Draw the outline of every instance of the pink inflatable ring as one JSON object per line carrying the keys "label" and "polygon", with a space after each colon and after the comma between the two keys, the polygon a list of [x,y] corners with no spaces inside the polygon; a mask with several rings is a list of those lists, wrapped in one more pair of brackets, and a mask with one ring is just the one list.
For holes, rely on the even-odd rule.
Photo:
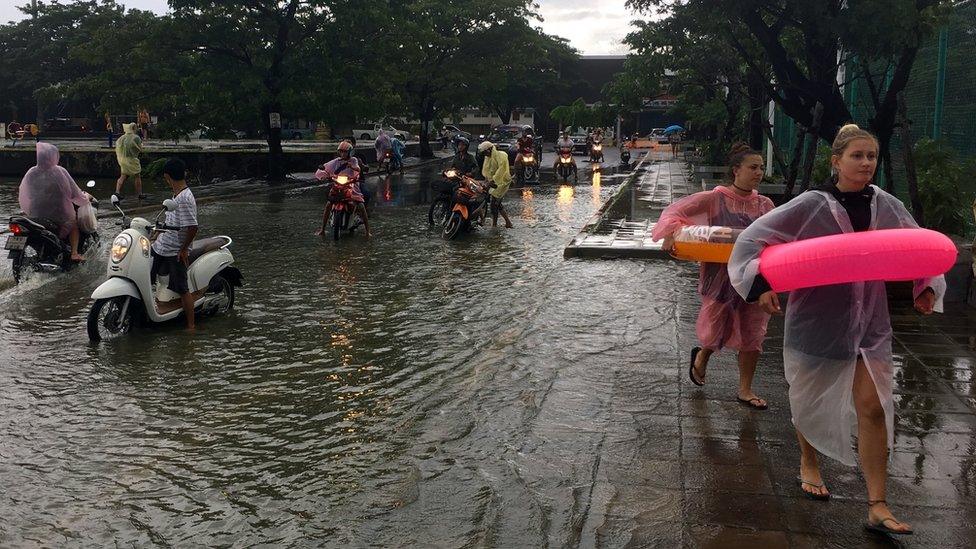
{"label": "pink inflatable ring", "polygon": [[802,288],[875,280],[895,281],[921,279],[941,275],[949,271],[955,262],[957,254],[956,245],[946,236],[930,229],[910,229],[877,230],[826,236],[770,246],[761,251],[759,271],[775,291],[784,292]]}

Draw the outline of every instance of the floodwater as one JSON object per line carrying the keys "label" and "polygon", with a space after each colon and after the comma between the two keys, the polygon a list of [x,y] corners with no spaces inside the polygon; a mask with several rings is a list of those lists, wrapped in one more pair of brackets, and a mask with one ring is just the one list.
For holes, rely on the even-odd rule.
{"label": "floodwater", "polygon": [[[1,267],[0,465],[0,546],[19,540],[38,545],[142,545],[437,544],[456,546],[485,542],[506,545],[539,542],[568,530],[577,497],[563,489],[588,472],[567,469],[552,478],[554,464],[536,459],[520,463],[521,439],[541,421],[558,432],[567,418],[535,418],[552,383],[572,383],[581,392],[602,381],[601,365],[614,361],[609,321],[653,314],[656,305],[619,296],[618,289],[675,267],[563,261],[562,248],[624,179],[614,174],[594,175],[582,170],[578,185],[544,184],[508,192],[507,205],[516,229],[482,229],[449,243],[426,223],[427,184],[434,168],[374,182],[373,240],[356,236],[336,243],[313,236],[325,197],[321,187],[199,205],[201,235],[227,234],[245,281],[232,315],[206,319],[192,337],[176,323],[90,346],[84,329],[91,291],[104,279],[105,253],[68,275],[38,275],[12,287],[8,263]],[[673,347],[669,337],[638,341],[644,326],[626,336],[634,348]],[[590,377],[569,381],[559,378],[559,369],[582,362],[593,368]],[[558,484],[566,500],[545,503],[536,494],[538,482]],[[589,449],[588,437],[561,447],[566,456]],[[118,231],[113,219],[101,220],[104,242]],[[596,420],[583,408],[567,410],[582,424]]]}
{"label": "floodwater", "polygon": [[[750,411],[735,401],[735,355],[723,352],[710,362],[706,387],[692,387],[685,376],[698,308],[696,266],[672,261],[564,261],[563,248],[624,180],[612,172],[596,178],[585,169],[577,185],[558,185],[548,175],[538,187],[510,190],[506,202],[516,228],[485,228],[448,243],[426,224],[428,185],[438,171],[430,166],[386,179],[372,178],[374,239],[357,236],[336,242],[314,237],[326,194],[317,186],[199,204],[201,235],[227,234],[245,281],[232,314],[203,320],[192,336],[177,322],[93,346],[84,331],[91,293],[104,277],[106,250],[69,275],[35,276],[14,287],[6,261],[0,268],[0,546],[327,547],[701,547],[887,547],[863,532],[865,490],[859,472],[824,459],[823,468],[834,498],[828,504],[805,500],[795,485],[797,457],[782,366],[782,322],[774,318],[754,388],[771,403],[768,412]],[[958,305],[948,314],[922,319],[903,304],[893,304],[897,428],[887,499],[915,526],[914,547],[971,547],[976,535],[976,316]],[[102,241],[109,242],[118,229],[111,218],[101,220]],[[0,196],[9,206],[13,183],[0,184]]]}

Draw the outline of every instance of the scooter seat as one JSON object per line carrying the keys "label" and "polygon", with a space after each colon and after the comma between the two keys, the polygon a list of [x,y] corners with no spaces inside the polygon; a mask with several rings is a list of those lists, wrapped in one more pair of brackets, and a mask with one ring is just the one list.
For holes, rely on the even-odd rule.
{"label": "scooter seat", "polygon": [[194,262],[198,258],[207,253],[221,248],[231,243],[231,238],[224,236],[217,236],[193,241],[190,246],[188,252],[188,258],[190,263]]}
{"label": "scooter seat", "polygon": [[59,225],[50,219],[44,218],[37,218],[33,219],[22,216],[14,216],[10,218],[10,223],[15,223],[36,231],[49,231],[57,233],[59,229]]}

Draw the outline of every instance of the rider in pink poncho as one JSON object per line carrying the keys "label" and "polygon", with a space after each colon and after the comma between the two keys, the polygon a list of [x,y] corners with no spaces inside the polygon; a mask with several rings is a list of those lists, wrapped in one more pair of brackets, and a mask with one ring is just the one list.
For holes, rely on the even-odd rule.
{"label": "rider in pink poncho", "polygon": [[[315,173],[315,178],[320,181],[330,181],[335,176],[345,176],[349,178],[352,201],[356,203],[356,210],[363,222],[367,237],[372,236],[369,225],[367,212],[365,206],[365,200],[362,190],[362,168],[358,159],[353,155],[354,151],[351,142],[343,141],[338,145],[336,158],[321,166]],[[324,209],[322,227],[314,234],[319,235],[325,234],[331,212],[331,202],[327,201]]]}
{"label": "rider in pink poncho", "polygon": [[374,144],[376,152],[376,162],[381,162],[386,151],[391,150],[393,146],[391,138],[384,129],[380,129]]}
{"label": "rider in pink poncho", "polygon": [[[801,452],[798,482],[805,496],[822,501],[831,497],[820,474],[817,451],[851,467],[857,465],[852,437],[857,433],[857,450],[868,493],[868,529],[893,534],[911,533],[911,527],[895,519],[886,503],[887,453],[893,444],[894,428],[892,334],[884,281],[866,281],[793,290],[786,306],[784,341],[784,368],[789,387],[790,408]],[[878,162],[878,143],[875,137],[851,124],[840,129],[832,147],[831,162],[837,176],[825,185],[802,194],[759,219],[738,236],[728,266],[732,284],[741,295],[758,302],[767,312],[781,314],[779,299],[759,272],[761,252],[767,246],[824,236],[880,229],[913,228],[918,226],[899,199],[870,184]],[[924,315],[940,310],[946,286],[943,276],[914,281],[915,308]]]}
{"label": "rider in pink poncho", "polygon": [[[701,347],[692,348],[689,376],[695,385],[703,385],[709,357],[726,346],[738,351],[739,374],[738,401],[754,408],[765,409],[768,403],[753,392],[752,383],[765,335],[769,315],[756,305],[746,303],[730,284],[726,265],[718,263],[700,263],[699,292],[703,301],[695,326]],[[733,145],[729,159],[733,180],[728,186],[720,186],[711,191],[697,193],[677,201],[663,211],[652,232],[653,241],[665,239],[664,249],[673,249],[674,234],[684,226],[699,225],[744,228],[775,206],[770,199],[757,193],[756,189],[763,176],[763,160],[761,155],[744,144]]]}
{"label": "rider in pink poncho", "polygon": [[46,219],[57,224],[59,238],[69,240],[71,247],[71,257],[73,261],[83,261],[83,257],[78,252],[79,236],[76,208],[89,203],[89,196],[79,188],[66,169],[58,165],[59,153],[57,147],[48,143],[40,142],[36,144],[37,158],[37,165],[29,169],[23,178],[19,188],[19,203],[26,216],[35,220]]}

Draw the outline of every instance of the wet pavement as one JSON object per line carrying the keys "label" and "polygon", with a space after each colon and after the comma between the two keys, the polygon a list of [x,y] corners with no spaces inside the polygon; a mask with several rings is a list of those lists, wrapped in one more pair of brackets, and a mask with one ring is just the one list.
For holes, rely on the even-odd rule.
{"label": "wet pavement", "polygon": [[[735,357],[723,352],[712,359],[705,388],[694,387],[685,379],[698,304],[696,266],[672,261],[564,261],[562,251],[624,179],[584,173],[578,185],[543,184],[510,191],[506,201],[516,229],[481,229],[455,242],[445,242],[425,221],[432,167],[373,182],[375,239],[321,240],[313,236],[325,196],[321,188],[295,189],[200,205],[201,234],[227,233],[246,284],[231,315],[204,320],[194,336],[174,324],[91,347],[83,330],[89,294],[104,276],[104,257],[66,276],[37,276],[14,288],[5,262],[0,271],[0,546],[243,546],[740,547],[884,547],[860,528],[867,508],[857,470],[825,462],[825,478],[835,497],[827,504],[804,499],[793,484],[798,462],[782,370],[781,321],[773,321],[755,386],[772,408],[760,413],[735,403]],[[898,425],[888,501],[917,530],[908,547],[971,547],[976,531],[976,315],[959,305],[936,317],[920,318],[905,304],[893,303]],[[118,229],[105,219],[100,229],[110,238]]]}

